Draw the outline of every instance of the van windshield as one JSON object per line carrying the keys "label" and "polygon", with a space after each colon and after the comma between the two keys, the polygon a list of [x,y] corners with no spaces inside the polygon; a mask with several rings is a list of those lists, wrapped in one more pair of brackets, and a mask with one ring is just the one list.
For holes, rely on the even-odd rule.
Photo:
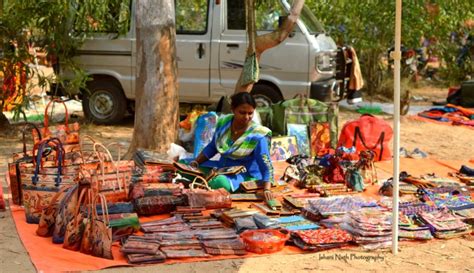
{"label": "van windshield", "polygon": [[[303,22],[310,34],[314,34],[325,33],[324,29],[322,25],[308,7],[305,4],[301,12],[299,19]],[[292,0],[282,0],[284,1],[288,1],[288,2],[290,6],[292,5],[294,1]]]}

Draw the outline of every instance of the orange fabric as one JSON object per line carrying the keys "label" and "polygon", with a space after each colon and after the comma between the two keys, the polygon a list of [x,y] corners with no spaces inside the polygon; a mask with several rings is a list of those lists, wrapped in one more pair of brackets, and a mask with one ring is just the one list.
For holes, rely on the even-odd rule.
{"label": "orange fabric", "polygon": [[[438,121],[433,119],[425,118],[420,116],[414,115],[407,117],[410,119],[419,121],[430,122],[438,124],[453,126],[461,126],[463,125],[455,125],[451,123],[453,122],[446,122]],[[473,130],[474,130],[474,127],[468,126],[462,126],[464,127],[462,128],[467,128]]]}
{"label": "orange fabric", "polygon": [[348,86],[349,90],[359,90],[364,86],[364,82],[360,66],[356,52],[354,48],[353,47],[349,47],[350,57],[352,60],[351,70],[350,75]]}
{"label": "orange fabric", "polygon": [[474,110],[472,109],[465,108],[460,106],[451,104],[447,104],[446,107],[451,107],[455,108],[463,114],[464,116],[469,117],[474,115]]}
{"label": "orange fabric", "polygon": [[[19,236],[28,252],[33,263],[38,271],[47,272],[72,271],[98,270],[110,267],[121,266],[130,266],[120,252],[117,242],[113,247],[114,260],[103,259],[64,249],[59,245],[52,244],[51,238],[44,238],[36,235],[37,224],[26,224],[24,210],[14,204],[11,208],[12,214]],[[448,173],[458,170],[462,164],[467,164],[461,161],[446,161],[430,159],[414,159],[402,158],[400,161],[400,171],[404,170],[413,175],[418,175],[433,172],[440,176],[447,177]],[[186,262],[194,262],[214,260],[256,257],[258,254],[250,253],[244,256],[214,256],[210,258],[174,259],[165,261],[168,264]],[[376,163],[378,177],[381,179],[391,177],[392,175],[392,163],[388,161]],[[279,178],[287,165],[285,162],[274,162],[275,177]],[[377,199],[381,197],[377,194],[378,186],[369,186],[362,196],[369,196]],[[283,250],[277,253],[284,254],[299,254],[305,252],[296,247],[290,246],[286,246]],[[161,215],[150,217],[141,217],[139,221],[144,222],[170,217],[169,215]],[[248,207],[248,203],[241,202],[236,204],[243,208]],[[8,185],[9,177],[7,173],[6,177]]]}

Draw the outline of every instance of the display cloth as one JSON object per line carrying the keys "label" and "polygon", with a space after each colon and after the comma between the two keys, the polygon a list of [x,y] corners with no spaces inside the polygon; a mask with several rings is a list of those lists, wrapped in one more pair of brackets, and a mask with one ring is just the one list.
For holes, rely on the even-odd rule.
{"label": "display cloth", "polygon": [[[34,265],[39,272],[75,271],[94,270],[98,270],[111,267],[122,266],[134,266],[127,263],[125,258],[119,249],[121,247],[116,242],[112,249],[114,260],[103,259],[62,248],[62,244],[53,244],[50,238],[44,238],[36,235],[37,225],[29,224],[26,223],[24,209],[18,206],[11,205],[11,209],[12,217],[15,223],[18,234]],[[467,163],[460,161],[449,161],[429,159],[419,159],[401,158],[401,169],[415,176],[434,172],[441,177],[448,177],[448,173],[457,171],[461,165]],[[243,256],[229,255],[223,255],[213,256],[209,258],[199,258],[167,259],[164,263],[168,264],[186,262],[195,262],[215,260],[256,257],[262,255],[272,255],[270,254],[254,254],[250,252]],[[392,176],[392,162],[376,162],[378,179],[386,179]],[[367,187],[367,190],[360,194],[361,197],[381,198],[377,193],[379,186],[375,185]],[[275,179],[281,177],[287,165],[283,162],[274,162],[275,172]],[[284,254],[300,254],[305,252],[297,247],[293,246],[286,246],[283,250],[277,253]],[[171,215],[166,214],[150,217],[140,217],[140,222],[145,222],[167,218]],[[248,203],[233,202],[233,206],[244,209],[248,207]],[[5,175],[8,184],[8,174]]]}

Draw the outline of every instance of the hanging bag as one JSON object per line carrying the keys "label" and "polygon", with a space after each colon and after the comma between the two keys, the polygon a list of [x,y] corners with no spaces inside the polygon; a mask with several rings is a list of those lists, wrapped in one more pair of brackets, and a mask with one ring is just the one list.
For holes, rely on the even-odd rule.
{"label": "hanging bag", "polygon": [[[242,79],[241,84],[243,86],[251,84],[258,82],[259,78],[259,66],[258,59],[256,53],[256,43],[254,33],[256,32],[255,13],[255,7],[252,8],[250,5],[255,3],[250,1],[245,1],[246,5],[246,18],[247,34],[249,41],[249,45],[243,67]],[[253,10],[253,13],[249,12]]]}

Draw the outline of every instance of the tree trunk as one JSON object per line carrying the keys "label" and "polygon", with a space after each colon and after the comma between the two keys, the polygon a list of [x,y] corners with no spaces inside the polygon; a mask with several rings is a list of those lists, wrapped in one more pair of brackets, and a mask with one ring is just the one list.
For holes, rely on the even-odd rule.
{"label": "tree trunk", "polygon": [[[253,34],[255,38],[256,35],[256,52],[257,60],[259,61],[262,53],[266,50],[274,47],[278,45],[287,38],[290,33],[291,33],[304,5],[304,0],[295,0],[291,8],[289,16],[287,18],[279,28],[279,29],[267,34],[259,36],[258,37],[255,30]],[[243,76],[243,68],[239,78],[236,84],[235,93],[242,92],[250,92],[252,89],[254,84],[241,85],[241,81]],[[253,2],[256,0],[244,0],[247,1],[251,1],[252,4],[250,6],[254,7]],[[255,11],[249,11],[248,14],[255,14]]]}
{"label": "tree trunk", "polygon": [[[13,126],[12,126],[7,118],[4,113],[0,111],[0,134],[3,135],[7,135],[12,132]],[[0,109],[2,109],[1,107]]]}
{"label": "tree trunk", "polygon": [[127,154],[130,157],[139,148],[154,150],[160,152],[166,152],[169,147],[177,138],[179,103],[178,97],[177,80],[176,45],[176,33],[174,19],[174,0],[142,0],[137,2],[136,16],[137,20],[136,32],[137,56],[136,103],[134,130],[132,141]]}

